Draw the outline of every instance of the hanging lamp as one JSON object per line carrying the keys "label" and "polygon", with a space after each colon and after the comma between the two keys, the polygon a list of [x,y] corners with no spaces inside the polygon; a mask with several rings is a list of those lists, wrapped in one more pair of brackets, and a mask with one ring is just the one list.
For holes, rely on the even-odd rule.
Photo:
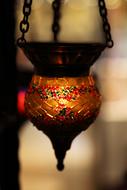
{"label": "hanging lamp", "polygon": [[51,27],[53,35],[53,42],[26,42],[25,35],[29,29],[29,24],[28,19],[31,12],[32,0],[24,0],[23,12],[24,16],[23,19],[20,23],[20,30],[22,33],[21,37],[17,40],[17,44],[32,63],[34,65],[35,71],[26,93],[25,98],[25,113],[28,118],[38,129],[42,131],[50,138],[58,161],[57,166],[58,170],[63,170],[64,166],[63,161],[67,150],[69,150],[73,139],[83,131],[85,131],[95,120],[99,112],[101,104],[101,96],[97,88],[93,77],[89,74],[90,68],[100,56],[102,52],[106,47],[110,48],[113,47],[113,41],[111,36],[110,27],[107,17],[107,10],[104,0],[98,0],[99,11],[102,18],[104,31],[106,42],[102,43],[71,43],[59,42],[58,38],[60,31],[61,5],[63,1],[59,0],[54,0],[52,3],[53,13],[53,23]]}

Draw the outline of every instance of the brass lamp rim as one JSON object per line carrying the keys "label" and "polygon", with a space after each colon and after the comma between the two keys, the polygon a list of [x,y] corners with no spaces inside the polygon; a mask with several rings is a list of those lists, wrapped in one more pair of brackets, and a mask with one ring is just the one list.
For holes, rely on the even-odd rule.
{"label": "brass lamp rim", "polygon": [[25,43],[20,42],[18,45],[20,48],[37,47],[35,48],[46,47],[49,49],[43,49],[45,53],[46,52],[51,48],[54,48],[54,51],[57,52],[61,52],[61,50],[57,48],[65,48],[65,47],[67,48],[63,50],[65,51],[70,51],[79,50],[79,48],[83,49],[87,48],[89,51],[89,48],[93,48],[92,49],[95,50],[94,48],[97,47],[95,48],[99,48],[103,51],[107,46],[106,43],[102,42],[81,42],[83,43],[79,42],[45,42],[33,41],[29,41]]}
{"label": "brass lamp rim", "polygon": [[106,48],[106,44],[104,43],[70,43],[58,42],[60,43],[54,42],[28,42],[24,44],[23,44],[21,48],[25,54],[35,67],[35,73],[39,75],[52,76],[75,76],[88,75],[90,66],[96,61],[101,54],[102,51]]}

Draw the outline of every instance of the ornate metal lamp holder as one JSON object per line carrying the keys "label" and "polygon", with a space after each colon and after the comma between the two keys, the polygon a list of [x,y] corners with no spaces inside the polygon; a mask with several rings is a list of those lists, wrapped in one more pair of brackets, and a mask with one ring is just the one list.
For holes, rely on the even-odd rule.
{"label": "ornate metal lamp holder", "polygon": [[107,47],[112,48],[113,43],[110,31],[110,26],[107,17],[107,10],[104,0],[98,0],[99,10],[103,23],[103,28],[106,40],[106,43],[63,43],[58,41],[58,35],[60,31],[60,27],[59,23],[61,14],[60,13],[62,0],[53,0],[52,7],[54,12],[52,30],[54,38],[52,42],[43,43],[41,42],[26,42],[25,37],[25,33],[28,32],[29,26],[28,18],[31,12],[32,0],[24,0],[23,12],[24,16],[20,24],[20,28],[22,35],[17,41],[18,45],[33,64],[35,68],[35,72],[30,83],[25,96],[25,111],[26,115],[35,126],[49,137],[52,143],[58,163],[57,166],[58,170],[63,170],[64,166],[63,161],[67,150],[69,150],[72,142],[75,137],[90,126],[96,118],[99,112],[101,104],[101,96],[96,86],[94,79],[89,73],[90,68],[99,57],[102,51]]}

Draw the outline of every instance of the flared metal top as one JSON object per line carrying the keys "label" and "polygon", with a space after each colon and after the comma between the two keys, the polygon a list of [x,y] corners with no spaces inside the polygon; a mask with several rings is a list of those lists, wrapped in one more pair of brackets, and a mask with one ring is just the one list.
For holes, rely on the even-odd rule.
{"label": "flared metal top", "polygon": [[87,74],[89,73],[89,69],[98,58],[101,54],[102,51],[106,48],[106,44],[102,43],[50,43],[30,42],[24,44],[20,46],[25,54],[35,67],[35,70],[36,74],[50,76],[77,76]]}

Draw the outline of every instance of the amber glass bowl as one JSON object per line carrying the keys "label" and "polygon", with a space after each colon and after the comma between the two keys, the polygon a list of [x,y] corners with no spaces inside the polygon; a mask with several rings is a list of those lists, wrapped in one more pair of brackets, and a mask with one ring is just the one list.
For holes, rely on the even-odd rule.
{"label": "amber glass bowl", "polygon": [[49,77],[34,75],[27,91],[25,98],[25,112],[28,117],[37,128],[41,130],[45,130],[45,127],[50,128],[51,130],[55,127],[64,128],[65,130],[69,130],[72,128],[78,127],[84,129],[84,130],[94,121],[98,114],[100,108],[101,102],[101,97],[96,87],[92,76],[80,77],[66,77],[62,78],[54,77]]}

